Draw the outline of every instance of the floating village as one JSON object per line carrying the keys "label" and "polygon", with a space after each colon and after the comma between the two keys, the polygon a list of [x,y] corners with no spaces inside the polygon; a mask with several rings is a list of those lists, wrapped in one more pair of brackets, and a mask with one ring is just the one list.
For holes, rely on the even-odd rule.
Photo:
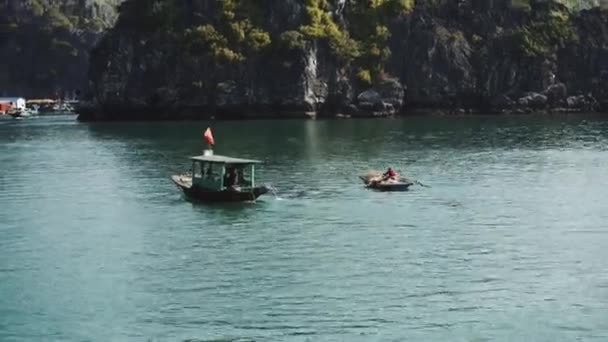
{"label": "floating village", "polygon": [[21,97],[0,97],[0,118],[8,118],[21,119],[34,116],[41,115],[70,114],[75,114],[75,108],[78,104],[78,100],[70,100],[43,98],[39,99],[38,98],[28,99]]}

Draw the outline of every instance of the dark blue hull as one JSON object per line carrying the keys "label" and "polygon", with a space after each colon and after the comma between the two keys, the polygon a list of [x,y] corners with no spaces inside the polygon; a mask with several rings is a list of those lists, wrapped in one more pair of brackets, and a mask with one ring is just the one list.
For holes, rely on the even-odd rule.
{"label": "dark blue hull", "polygon": [[233,189],[229,189],[218,191],[195,186],[183,181],[178,175],[171,178],[175,184],[180,188],[181,188],[186,196],[202,201],[211,202],[243,202],[254,201],[261,195],[268,193],[269,189],[264,186],[251,188]]}

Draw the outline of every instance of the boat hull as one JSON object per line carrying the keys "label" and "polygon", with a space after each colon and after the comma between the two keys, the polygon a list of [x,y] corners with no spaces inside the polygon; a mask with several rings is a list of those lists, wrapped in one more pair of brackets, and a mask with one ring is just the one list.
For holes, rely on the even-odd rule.
{"label": "boat hull", "polygon": [[408,183],[394,183],[392,184],[382,184],[368,185],[367,187],[374,190],[384,192],[404,192],[409,190],[409,188],[414,184]]}
{"label": "boat hull", "polygon": [[377,191],[386,192],[401,192],[408,191],[413,184],[412,182],[385,182],[371,181],[368,177],[364,176],[360,176],[361,180],[364,182],[366,187]]}
{"label": "boat hull", "polygon": [[245,202],[254,201],[262,195],[268,193],[269,189],[264,186],[251,188],[246,191],[235,189],[230,189],[219,191],[207,189],[191,185],[185,182],[183,182],[180,176],[173,176],[172,179],[175,184],[180,188],[181,188],[185,195],[191,198],[207,202]]}

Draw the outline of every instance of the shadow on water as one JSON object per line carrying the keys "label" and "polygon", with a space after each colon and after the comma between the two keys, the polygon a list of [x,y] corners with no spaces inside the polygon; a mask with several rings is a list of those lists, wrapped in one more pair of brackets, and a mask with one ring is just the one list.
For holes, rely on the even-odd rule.
{"label": "shadow on water", "polygon": [[175,201],[178,202],[187,202],[191,207],[197,211],[202,211],[207,212],[212,211],[215,213],[222,213],[231,214],[229,213],[245,214],[248,212],[253,212],[257,210],[264,210],[270,205],[272,201],[278,201],[282,198],[269,195],[264,198],[260,198],[254,201],[232,202],[211,202],[202,200],[183,194]]}

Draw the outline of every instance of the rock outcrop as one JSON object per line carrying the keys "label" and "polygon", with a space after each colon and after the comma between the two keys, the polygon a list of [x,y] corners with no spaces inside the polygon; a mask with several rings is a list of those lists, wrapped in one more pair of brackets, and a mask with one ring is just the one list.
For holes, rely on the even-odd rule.
{"label": "rock outcrop", "polygon": [[80,109],[82,120],[268,117],[348,116],[352,117],[403,115],[415,110],[430,109],[444,113],[546,111],[558,109],[572,111],[600,110],[608,98],[608,13],[597,8],[574,12],[557,2],[530,0],[528,8],[514,8],[509,0],[419,2],[413,7],[408,7],[408,1],[386,0],[377,8],[367,3],[321,0],[264,0],[257,4],[236,0],[155,1],[156,7],[144,0],[129,0],[115,27],[101,41],[92,55],[86,106]]}
{"label": "rock outcrop", "polygon": [[0,6],[0,95],[32,97],[76,96],[86,85],[90,52],[101,37],[105,29],[112,27],[117,16],[117,7],[121,0],[2,0]]}

